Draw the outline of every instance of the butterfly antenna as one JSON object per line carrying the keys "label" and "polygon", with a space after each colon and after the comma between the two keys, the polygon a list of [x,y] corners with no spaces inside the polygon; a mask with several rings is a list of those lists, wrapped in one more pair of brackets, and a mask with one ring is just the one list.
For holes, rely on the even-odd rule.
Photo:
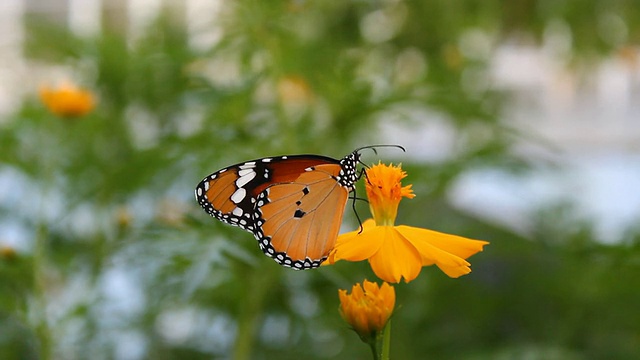
{"label": "butterfly antenna", "polygon": [[[376,148],[379,147],[392,147],[401,149],[403,152],[407,152],[405,148],[399,145],[398,145],[379,144],[381,145],[371,145],[358,148],[353,151],[353,153],[355,153],[359,154],[360,151],[366,149],[371,149],[376,155],[378,154]],[[368,169],[370,167],[362,161],[361,161],[359,156],[357,156],[357,161],[366,168]],[[362,173],[358,176],[358,180],[362,175]]]}
{"label": "butterfly antenna", "polygon": [[373,145],[365,146],[355,149],[354,152],[359,152],[362,150],[367,149],[371,149],[376,155],[377,153],[377,152],[376,148],[387,147],[391,147],[400,149],[404,152],[406,152],[406,150],[403,146],[399,145],[391,144],[380,144],[376,145]]}

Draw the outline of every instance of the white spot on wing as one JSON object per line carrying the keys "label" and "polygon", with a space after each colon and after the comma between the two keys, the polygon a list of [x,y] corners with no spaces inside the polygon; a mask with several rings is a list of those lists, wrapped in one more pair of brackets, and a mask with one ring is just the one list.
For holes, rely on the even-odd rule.
{"label": "white spot on wing", "polygon": [[232,195],[230,199],[233,202],[236,204],[240,203],[245,197],[246,193],[246,190],[243,188],[238,188]]}
{"label": "white spot on wing", "polygon": [[207,191],[209,190],[209,182],[205,182],[204,185],[204,190]]}
{"label": "white spot on wing", "polygon": [[266,163],[271,162],[272,158],[263,158],[261,161],[264,163]]}
{"label": "white spot on wing", "polygon": [[255,161],[251,161],[253,162],[247,162],[243,164],[238,168],[242,169],[251,169],[255,167]]}
{"label": "white spot on wing", "polygon": [[254,178],[256,177],[256,172],[250,169],[249,169],[239,171],[239,172],[240,177],[235,181],[237,188],[241,188],[249,182]]}
{"label": "white spot on wing", "polygon": [[232,212],[233,214],[234,215],[240,217],[238,216],[242,216],[243,212],[243,210],[241,208],[237,207],[235,208],[234,208]]}

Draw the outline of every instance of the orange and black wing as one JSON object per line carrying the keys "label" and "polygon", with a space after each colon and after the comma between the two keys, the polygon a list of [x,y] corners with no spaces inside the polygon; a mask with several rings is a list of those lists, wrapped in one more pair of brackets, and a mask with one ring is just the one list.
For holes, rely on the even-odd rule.
{"label": "orange and black wing", "polygon": [[253,233],[262,251],[281,265],[298,269],[307,269],[319,266],[334,246],[340,227],[348,195],[357,180],[356,167],[359,154],[355,152],[340,160],[314,155],[298,155],[259,159],[228,167],[208,176],[199,183],[195,191],[197,200],[204,209],[215,218]]}

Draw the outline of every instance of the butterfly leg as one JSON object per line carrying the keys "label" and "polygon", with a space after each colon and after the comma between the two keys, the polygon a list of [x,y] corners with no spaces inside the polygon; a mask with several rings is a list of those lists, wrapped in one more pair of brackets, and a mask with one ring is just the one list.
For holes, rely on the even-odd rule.
{"label": "butterfly leg", "polygon": [[359,180],[364,176],[368,183],[371,184],[368,178],[366,171],[369,167],[365,164],[363,163],[361,164],[365,167],[362,168],[357,176],[357,180]]}
{"label": "butterfly leg", "polygon": [[360,230],[359,230],[358,234],[362,233],[363,229],[362,222],[356,210],[356,200],[363,200],[368,202],[367,200],[362,198],[358,198],[355,194],[355,189],[354,192],[354,196],[349,199],[352,199],[352,208],[355,215],[358,221]]}

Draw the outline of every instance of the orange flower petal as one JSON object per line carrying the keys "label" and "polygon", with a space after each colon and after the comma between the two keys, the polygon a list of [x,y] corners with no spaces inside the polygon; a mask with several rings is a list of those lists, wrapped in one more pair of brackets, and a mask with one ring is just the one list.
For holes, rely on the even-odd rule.
{"label": "orange flower petal", "polygon": [[401,166],[386,165],[379,163],[366,170],[367,181],[365,187],[371,211],[378,226],[390,226],[394,225],[395,220],[399,203],[403,197],[413,198],[415,196],[412,192],[411,185],[401,187],[401,180],[406,176],[406,172],[402,171]]}
{"label": "orange flower petal", "polygon": [[384,281],[383,283],[380,287],[380,297],[383,299],[385,307],[392,311],[395,306],[395,292],[394,288]]}
{"label": "orange flower petal", "polygon": [[458,236],[446,234],[430,230],[404,226],[394,226],[398,206],[403,197],[411,198],[415,196],[410,185],[402,186],[401,180],[408,175],[398,166],[379,164],[366,169],[367,180],[365,184],[369,205],[375,221],[369,220],[363,224],[364,228],[360,234],[356,231],[345,234],[339,237],[327,263],[333,263],[338,260],[358,261],[368,259],[373,270],[377,276],[388,282],[411,281],[417,277],[422,267],[435,264],[450,277],[457,277],[471,272],[470,265],[465,259],[480,251],[489,242],[468,239]]}
{"label": "orange flower petal", "polygon": [[374,219],[368,219],[363,224],[363,230],[361,234],[359,230],[340,235],[336,241],[336,245],[329,256],[329,263],[332,264],[339,260],[360,261],[368,258],[374,255],[382,245],[384,238],[376,235],[376,228]]}
{"label": "orange flower petal", "polygon": [[[456,278],[471,272],[470,265],[463,257],[468,257],[483,249],[481,248],[488,242],[466,239],[453,235],[449,235],[428,230],[406,226],[399,226],[395,228],[407,241],[411,242],[420,253],[422,260],[422,265],[429,265],[436,264],[446,274],[452,278]],[[442,240],[450,237],[454,246],[446,244],[441,248],[438,246],[443,245]],[[437,234],[435,245],[431,242],[433,234]]]}
{"label": "orange flower petal", "polygon": [[387,226],[378,226],[375,231],[378,232],[378,236],[384,240],[381,247],[373,256],[369,257],[370,264],[375,274],[382,279],[388,282],[399,283],[403,277],[406,283],[416,278],[420,272],[422,265],[422,261],[421,256],[417,249],[398,232],[393,227]]}
{"label": "orange flower petal", "polygon": [[400,225],[395,227],[406,237],[411,240],[416,239],[424,239],[434,246],[449,253],[453,254],[465,259],[483,250],[483,246],[489,244],[488,242],[484,241],[470,239],[459,236],[448,234],[426,229],[418,228],[404,225]]}
{"label": "orange flower petal", "polygon": [[377,334],[384,328],[393,310],[395,303],[395,292],[393,288],[386,283],[379,287],[377,283],[369,282],[365,280],[362,285],[358,283],[352,287],[351,294],[347,294],[346,290],[339,290],[339,295],[341,304],[340,313],[344,320],[348,322],[364,341],[368,341],[376,338]]}

